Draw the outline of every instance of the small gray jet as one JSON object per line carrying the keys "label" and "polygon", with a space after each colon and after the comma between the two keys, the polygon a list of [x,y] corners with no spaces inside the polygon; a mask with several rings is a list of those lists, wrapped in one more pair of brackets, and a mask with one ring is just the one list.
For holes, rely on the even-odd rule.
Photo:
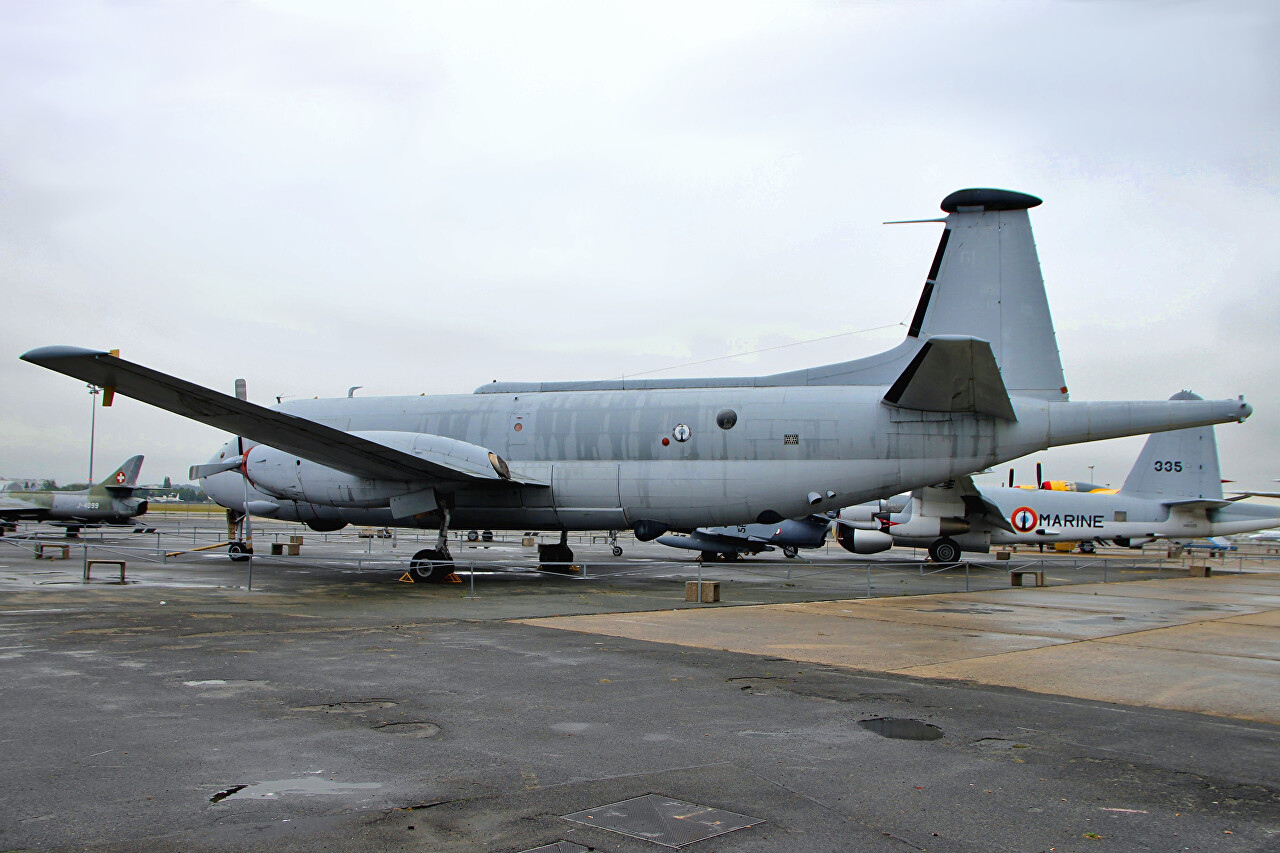
{"label": "small gray jet", "polygon": [[[1038,488],[977,486],[969,476],[913,491],[907,504],[895,512],[869,505],[843,509],[836,536],[842,547],[859,554],[875,553],[896,545],[927,547],[932,560],[945,563],[958,560],[962,551],[986,553],[992,545],[1080,542],[1087,551],[1095,543],[1112,542],[1123,547],[1137,546],[1158,538],[1180,540],[1227,536],[1274,527],[1280,523],[1280,508],[1224,499],[1214,429],[1208,426],[1150,435],[1123,485],[1117,490],[1084,483],[1047,482]],[[1172,400],[1199,400],[1199,396],[1185,391],[1174,395]]]}
{"label": "small gray jet", "polygon": [[1041,199],[1000,189],[966,189],[943,199],[942,234],[904,342],[876,356],[779,374],[728,378],[613,380],[574,382],[494,382],[471,394],[290,400],[268,409],[103,352],[59,345],[29,351],[22,359],[109,390],[131,397],[237,435],[191,474],[223,506],[280,518],[299,518],[320,531],[343,527],[349,511],[381,518],[381,524],[439,529],[437,544],[414,555],[409,571],[421,579],[446,579],[453,571],[447,540],[449,527],[562,531],[561,544],[544,546],[542,562],[572,563],[566,531],[629,529],[642,541],[703,526],[777,523],[940,482],[1053,446],[1246,419],[1252,409],[1243,399],[1118,402],[1069,402],[1028,213]]}

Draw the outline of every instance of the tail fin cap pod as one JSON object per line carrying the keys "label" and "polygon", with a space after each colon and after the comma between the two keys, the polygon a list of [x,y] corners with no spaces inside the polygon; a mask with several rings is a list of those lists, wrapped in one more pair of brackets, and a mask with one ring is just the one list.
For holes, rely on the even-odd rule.
{"label": "tail fin cap pod", "polygon": [[1043,203],[1040,198],[1024,193],[1008,190],[985,188],[968,188],[951,193],[941,202],[941,209],[947,213],[962,212],[989,211],[1024,210],[1038,206]]}

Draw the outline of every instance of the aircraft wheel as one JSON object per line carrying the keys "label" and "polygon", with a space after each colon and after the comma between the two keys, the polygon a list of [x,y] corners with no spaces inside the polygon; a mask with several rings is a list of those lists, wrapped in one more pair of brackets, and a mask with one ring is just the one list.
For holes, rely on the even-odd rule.
{"label": "aircraft wheel", "polygon": [[408,571],[415,581],[422,582],[442,583],[454,570],[452,559],[448,555],[434,549],[425,549],[416,553],[410,562]]}
{"label": "aircraft wheel", "polygon": [[786,558],[797,558],[798,552],[796,548],[792,546],[782,546],[782,552]]}
{"label": "aircraft wheel", "polygon": [[943,563],[954,563],[959,561],[961,554],[960,546],[953,540],[945,537],[931,544],[928,549],[929,555],[934,562]]}
{"label": "aircraft wheel", "polygon": [[1093,554],[1097,551],[1093,542],[1081,542],[1079,547],[1082,554]]}
{"label": "aircraft wheel", "polygon": [[243,542],[232,542],[228,547],[228,555],[231,560],[235,562],[240,562],[247,561],[252,553],[252,549]]}
{"label": "aircraft wheel", "polygon": [[620,557],[623,553],[623,549],[619,546],[614,545],[612,549],[612,553],[614,557]]}
{"label": "aircraft wheel", "polygon": [[466,533],[466,540],[470,542],[475,542],[479,540],[479,532],[475,530],[471,530]]}
{"label": "aircraft wheel", "polygon": [[704,563],[712,562],[719,559],[720,555],[716,552],[712,551],[701,551],[698,560]]}

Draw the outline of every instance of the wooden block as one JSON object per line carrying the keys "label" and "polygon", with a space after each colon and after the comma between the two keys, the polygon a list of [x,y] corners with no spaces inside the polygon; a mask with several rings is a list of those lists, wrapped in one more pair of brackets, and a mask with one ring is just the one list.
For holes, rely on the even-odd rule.
{"label": "wooden block", "polygon": [[701,596],[699,600],[699,581],[686,581],[685,601],[690,602],[715,603],[720,601],[720,583],[715,581],[701,581]]}

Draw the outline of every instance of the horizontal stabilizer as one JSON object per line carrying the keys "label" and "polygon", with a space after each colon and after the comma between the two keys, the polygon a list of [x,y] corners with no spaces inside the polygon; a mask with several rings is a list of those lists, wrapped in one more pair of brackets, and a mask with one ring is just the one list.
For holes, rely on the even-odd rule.
{"label": "horizontal stabilizer", "polygon": [[928,411],[983,414],[1008,420],[1017,420],[989,343],[976,338],[961,336],[935,336],[926,342],[887,392],[883,401],[900,408]]}
{"label": "horizontal stabilizer", "polygon": [[1162,501],[1162,504],[1173,509],[1214,509],[1224,507],[1229,505],[1232,502],[1224,499],[1220,500],[1193,498],[1191,499],[1178,499]]}
{"label": "horizontal stabilizer", "polygon": [[113,387],[117,393],[355,476],[400,481],[431,480],[464,483],[522,483],[520,478],[500,476],[496,471],[483,475],[471,469],[464,470],[410,454],[323,424],[269,409],[139,365],[104,352],[65,346],[52,346],[25,352],[23,360],[101,387]]}

